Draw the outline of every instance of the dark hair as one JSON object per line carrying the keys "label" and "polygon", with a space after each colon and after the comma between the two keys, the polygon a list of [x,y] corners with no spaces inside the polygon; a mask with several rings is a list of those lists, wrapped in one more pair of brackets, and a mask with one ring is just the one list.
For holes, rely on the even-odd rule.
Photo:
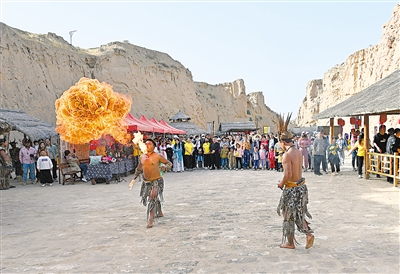
{"label": "dark hair", "polygon": [[64,157],[66,157],[71,153],[70,150],[65,150],[64,153]]}
{"label": "dark hair", "polygon": [[292,142],[293,142],[293,139],[289,138],[290,139],[282,139],[284,138],[280,139],[280,141],[283,141],[287,143]]}
{"label": "dark hair", "polygon": [[154,147],[156,147],[156,144],[154,140],[150,138],[147,138],[145,142],[150,141],[153,143]]}

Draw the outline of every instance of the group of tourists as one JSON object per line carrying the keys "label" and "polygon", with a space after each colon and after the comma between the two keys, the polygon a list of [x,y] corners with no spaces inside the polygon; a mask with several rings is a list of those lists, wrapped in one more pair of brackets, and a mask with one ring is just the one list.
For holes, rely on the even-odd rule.
{"label": "group of tourists", "polygon": [[185,137],[176,135],[171,138],[162,138],[156,139],[156,151],[160,153],[173,164],[172,172],[177,172],[190,171],[194,169],[227,170],[239,170],[250,169],[259,170],[261,169],[282,171],[282,159],[283,151],[273,133],[262,136],[257,134],[251,135],[240,134],[235,136],[212,136],[207,134]]}
{"label": "group of tourists", "polygon": [[[265,162],[259,163],[260,158],[254,157],[263,148],[266,153],[266,148],[275,150],[275,146],[279,145],[282,151],[281,160],[283,175],[277,186],[283,191],[277,210],[283,217],[283,234],[281,248],[294,249],[297,242],[294,237],[295,227],[306,236],[306,249],[312,247],[314,242],[314,236],[306,217],[311,218],[307,208],[308,200],[308,190],[302,175],[303,168],[302,163],[303,154],[294,143],[294,135],[286,129],[292,115],[288,115],[285,123],[280,115],[278,126],[278,139],[272,133],[269,137],[249,136],[241,136],[222,138],[206,135],[190,137],[185,140],[181,137],[175,135],[173,139],[161,139],[157,141],[149,138],[145,140],[147,151],[139,157],[139,164],[136,169],[134,178],[130,185],[131,187],[139,176],[143,176],[140,194],[142,204],[147,207],[147,228],[152,228],[154,219],[165,216],[161,208],[163,200],[164,181],[161,172],[168,171],[172,166],[174,171],[192,170],[197,162],[201,168],[204,161],[204,168],[213,169],[229,168],[233,170],[233,165],[229,161],[229,152],[243,151],[236,155],[243,156],[235,158],[236,170],[242,164],[247,168],[251,166],[255,169],[268,167]],[[247,150],[252,157],[248,157],[249,161],[236,158],[243,158]],[[207,161],[205,155],[209,155]]]}
{"label": "group of tourists", "polygon": [[[302,173],[310,169],[317,175],[322,175],[320,168],[327,173],[327,162],[330,162],[332,174],[340,172],[340,166],[344,164],[346,149],[352,157],[353,170],[357,170],[361,179],[363,162],[365,151],[363,142],[364,138],[363,130],[352,130],[350,135],[345,134],[330,138],[322,131],[312,135],[303,131],[300,137],[287,130],[291,115],[287,115],[285,122],[283,115],[279,117],[277,137],[273,133],[262,135],[211,136],[207,134],[185,137],[176,135],[171,138],[158,137],[154,139],[146,138],[145,143],[147,151],[143,154],[136,144],[131,143],[115,147],[116,156],[135,159],[135,172],[130,187],[139,176],[143,176],[142,185],[140,189],[141,203],[147,207],[147,228],[153,228],[155,218],[164,217],[161,206],[163,201],[164,180],[162,176],[164,172],[171,170],[175,172],[191,171],[196,168],[215,170],[222,169],[238,170],[249,169],[274,170],[283,172],[283,176],[276,186],[283,191],[277,210],[283,217],[283,234],[281,248],[295,249],[296,240],[294,236],[295,228],[306,236],[306,250],[314,245],[314,235],[306,218],[312,218],[307,208],[308,200],[308,190]],[[14,166],[17,174],[21,171],[25,185],[29,177],[33,183],[35,178],[39,178],[43,185],[50,184],[57,178],[55,159],[58,153],[55,147],[48,138],[43,142],[38,142],[37,147],[31,147],[31,140],[24,140],[23,147],[16,154],[14,141],[10,150],[11,158],[7,153],[8,142],[0,138],[0,158],[2,162],[1,172],[4,176]],[[381,125],[378,132],[374,137],[372,148],[379,153],[389,153],[400,152],[400,129],[389,129],[386,134],[386,126]],[[107,155],[107,143],[100,141],[91,152],[99,155]],[[0,183],[3,190],[10,187],[9,180]],[[74,153],[66,151],[66,158],[75,158]],[[22,168],[17,168],[19,160]]]}
{"label": "group of tourists", "polygon": [[[32,141],[29,139],[23,139],[21,148],[17,147],[17,142],[15,141],[8,143],[8,141],[6,138],[0,139],[0,160],[2,161],[1,168],[1,190],[6,190],[10,188],[14,188],[15,186],[10,185],[10,179],[11,171],[14,169],[16,176],[21,176],[24,187],[28,183],[35,184],[41,181],[42,187],[47,185],[51,186],[53,182],[57,180],[57,166],[56,159],[58,154],[56,146],[51,143],[50,139],[40,140],[34,142],[34,146],[32,146]],[[8,150],[9,143],[11,148]]]}

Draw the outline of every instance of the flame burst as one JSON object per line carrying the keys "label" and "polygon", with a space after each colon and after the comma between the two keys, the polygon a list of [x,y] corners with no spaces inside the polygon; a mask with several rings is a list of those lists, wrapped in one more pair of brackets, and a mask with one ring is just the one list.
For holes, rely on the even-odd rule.
{"label": "flame burst", "polygon": [[[136,132],[138,133],[134,133],[134,138],[132,140],[133,143],[138,145],[143,154],[147,153],[147,148],[144,142],[143,141],[143,134],[142,136],[141,132]],[[136,176],[130,183],[129,185],[129,189],[131,190],[136,180]]]}
{"label": "flame burst", "polygon": [[136,144],[138,144],[139,147],[143,154],[147,153],[147,148],[144,142],[143,141],[143,134],[142,136],[141,132],[136,132],[138,133],[134,133],[134,139],[132,139],[132,142]]}
{"label": "flame burst", "polygon": [[98,139],[103,135],[107,134],[112,135],[119,143],[126,144],[129,140],[130,136],[127,132],[127,128],[124,124],[123,120],[130,111],[132,99],[128,96],[114,92],[111,85],[104,82],[100,83],[97,79],[90,79],[82,77],[75,86],[71,86],[55,103],[57,118],[57,125],[56,130],[60,135],[62,140],[75,144],[80,144],[89,143],[89,141]]}

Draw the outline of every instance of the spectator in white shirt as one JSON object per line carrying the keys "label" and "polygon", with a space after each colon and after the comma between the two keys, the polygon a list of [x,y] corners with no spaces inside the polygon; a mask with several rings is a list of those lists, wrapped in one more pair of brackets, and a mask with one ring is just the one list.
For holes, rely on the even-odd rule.
{"label": "spectator in white shirt", "polygon": [[53,167],[53,164],[46,150],[41,150],[40,152],[40,156],[37,161],[37,163],[38,177],[43,187],[47,185],[52,186],[53,179],[52,176],[51,171]]}

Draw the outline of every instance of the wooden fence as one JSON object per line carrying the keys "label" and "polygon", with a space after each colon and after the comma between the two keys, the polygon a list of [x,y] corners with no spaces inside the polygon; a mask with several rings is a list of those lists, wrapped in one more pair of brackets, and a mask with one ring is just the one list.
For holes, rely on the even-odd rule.
{"label": "wooden fence", "polygon": [[365,167],[366,171],[366,178],[368,178],[370,174],[375,174],[391,178],[393,179],[393,183],[397,188],[400,178],[399,169],[400,157],[399,153],[395,153],[394,155],[390,154],[383,154],[371,152],[368,152],[366,156],[366,163]]}

